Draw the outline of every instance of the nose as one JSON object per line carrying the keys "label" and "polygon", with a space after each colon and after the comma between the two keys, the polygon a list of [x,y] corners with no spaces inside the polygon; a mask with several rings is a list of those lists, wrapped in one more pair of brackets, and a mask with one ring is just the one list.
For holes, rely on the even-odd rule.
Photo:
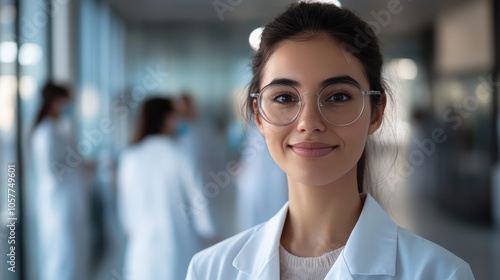
{"label": "nose", "polygon": [[297,118],[297,131],[302,132],[310,133],[315,131],[319,132],[325,130],[326,126],[325,121],[318,108],[317,101],[318,95],[311,93],[304,93],[301,97],[301,112],[299,112],[299,116]]}

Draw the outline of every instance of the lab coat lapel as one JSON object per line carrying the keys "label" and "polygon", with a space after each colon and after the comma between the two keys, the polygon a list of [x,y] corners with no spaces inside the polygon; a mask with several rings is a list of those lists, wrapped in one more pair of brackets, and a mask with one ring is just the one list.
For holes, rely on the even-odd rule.
{"label": "lab coat lapel", "polygon": [[363,208],[359,218],[347,242],[345,247],[325,279],[329,280],[338,279],[353,279],[352,275],[389,275],[394,276],[396,271],[397,237],[397,233],[398,227],[374,199],[368,194],[363,194],[365,200]]}
{"label": "lab coat lapel", "polygon": [[279,261],[279,247],[282,230],[288,210],[288,201],[278,213],[267,222],[260,227],[258,227],[240,251],[233,261],[233,266],[250,276],[250,279],[279,279],[280,266]]}
{"label": "lab coat lapel", "polygon": [[[365,201],[361,214],[350,236],[344,249],[327,275],[325,280],[352,280],[354,275],[395,275],[397,247],[397,226],[372,197],[368,194],[361,194]],[[255,231],[240,251],[233,261],[233,266],[250,276],[250,279],[279,279],[279,247],[282,230],[288,210],[288,201],[277,214]]]}

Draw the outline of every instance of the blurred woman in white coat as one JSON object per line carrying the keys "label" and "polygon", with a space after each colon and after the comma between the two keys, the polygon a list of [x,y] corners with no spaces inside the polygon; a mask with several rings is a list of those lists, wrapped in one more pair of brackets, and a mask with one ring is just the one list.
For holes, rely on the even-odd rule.
{"label": "blurred woman in white coat", "polygon": [[207,209],[207,200],[203,194],[201,179],[195,168],[186,155],[181,153],[178,145],[173,138],[176,127],[176,117],[171,100],[163,98],[152,98],[144,103],[139,113],[133,145],[123,152],[120,159],[118,173],[118,196],[120,216],[127,238],[124,276],[130,280],[183,279],[190,259],[196,252],[204,248],[203,240],[212,237],[214,231]]}
{"label": "blurred woman in white coat", "polygon": [[247,98],[247,109],[265,139],[270,153],[274,160],[287,175],[289,194],[289,202],[268,222],[256,226],[195,255],[190,265],[187,278],[200,280],[253,279],[356,279],[401,280],[474,279],[469,264],[443,248],[397,226],[371,196],[363,192],[372,184],[363,177],[369,165],[365,164],[367,141],[382,123],[388,93],[382,77],[382,57],[377,38],[370,25],[348,10],[331,4],[301,1],[293,4],[264,28],[259,48],[252,62],[253,75]]}
{"label": "blurred woman in white coat", "polygon": [[90,255],[89,192],[83,175],[81,158],[73,157],[74,161],[68,162],[68,150],[75,149],[76,145],[73,139],[68,119],[62,116],[69,103],[69,93],[67,89],[49,82],[44,87],[42,91],[42,105],[37,117],[32,137],[33,157],[37,186],[37,214],[39,254],[40,280],[86,280]]}

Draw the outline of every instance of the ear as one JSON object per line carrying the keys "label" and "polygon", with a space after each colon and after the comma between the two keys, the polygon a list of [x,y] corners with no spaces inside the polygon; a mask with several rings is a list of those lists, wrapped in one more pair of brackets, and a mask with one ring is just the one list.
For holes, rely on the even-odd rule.
{"label": "ear", "polygon": [[374,106],[371,118],[370,126],[369,127],[368,134],[371,135],[377,131],[380,126],[381,126],[387,101],[386,95],[385,93],[380,96],[380,104],[375,106]]}
{"label": "ear", "polygon": [[257,100],[254,99],[252,104],[253,108],[254,115],[255,121],[256,124],[262,135],[264,135],[263,131],[263,127],[261,117],[259,113],[259,111],[257,105]]}

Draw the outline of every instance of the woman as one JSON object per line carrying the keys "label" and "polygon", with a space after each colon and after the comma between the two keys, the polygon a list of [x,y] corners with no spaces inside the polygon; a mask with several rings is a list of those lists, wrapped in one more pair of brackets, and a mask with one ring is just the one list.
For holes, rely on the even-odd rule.
{"label": "woman", "polygon": [[[253,111],[257,126],[265,138],[272,157],[288,176],[289,202],[269,221],[239,234],[195,255],[188,271],[187,279],[435,279],[474,279],[468,264],[444,249],[397,226],[370,195],[362,192],[365,169],[365,148],[368,137],[380,127],[386,103],[386,88],[381,78],[382,60],[377,39],[367,24],[349,11],[330,4],[308,3],[300,2],[291,6],[264,28],[259,49],[253,60],[253,78],[249,88],[248,109]],[[366,40],[360,41],[359,36],[364,36]]]}
{"label": "woman", "polygon": [[200,191],[202,180],[195,176],[194,165],[187,160],[187,156],[179,152],[179,145],[172,139],[176,129],[176,118],[172,103],[169,99],[153,98],[144,103],[140,112],[133,146],[124,151],[121,157],[118,172],[118,191],[121,220],[128,240],[125,256],[125,277],[130,280],[183,279],[190,259],[195,253],[204,248],[201,237],[212,237],[214,230],[207,211],[207,206]]}
{"label": "woman", "polygon": [[41,279],[54,280],[69,280],[88,279],[87,272],[89,268],[90,242],[90,228],[88,208],[89,200],[89,195],[84,178],[81,173],[81,163],[67,166],[68,148],[74,149],[75,145],[71,138],[71,131],[68,120],[63,115],[68,105],[70,98],[68,89],[49,82],[44,87],[42,91],[42,105],[37,117],[33,133],[33,158],[36,175],[37,189],[37,217],[39,244],[40,244],[39,261]]}

